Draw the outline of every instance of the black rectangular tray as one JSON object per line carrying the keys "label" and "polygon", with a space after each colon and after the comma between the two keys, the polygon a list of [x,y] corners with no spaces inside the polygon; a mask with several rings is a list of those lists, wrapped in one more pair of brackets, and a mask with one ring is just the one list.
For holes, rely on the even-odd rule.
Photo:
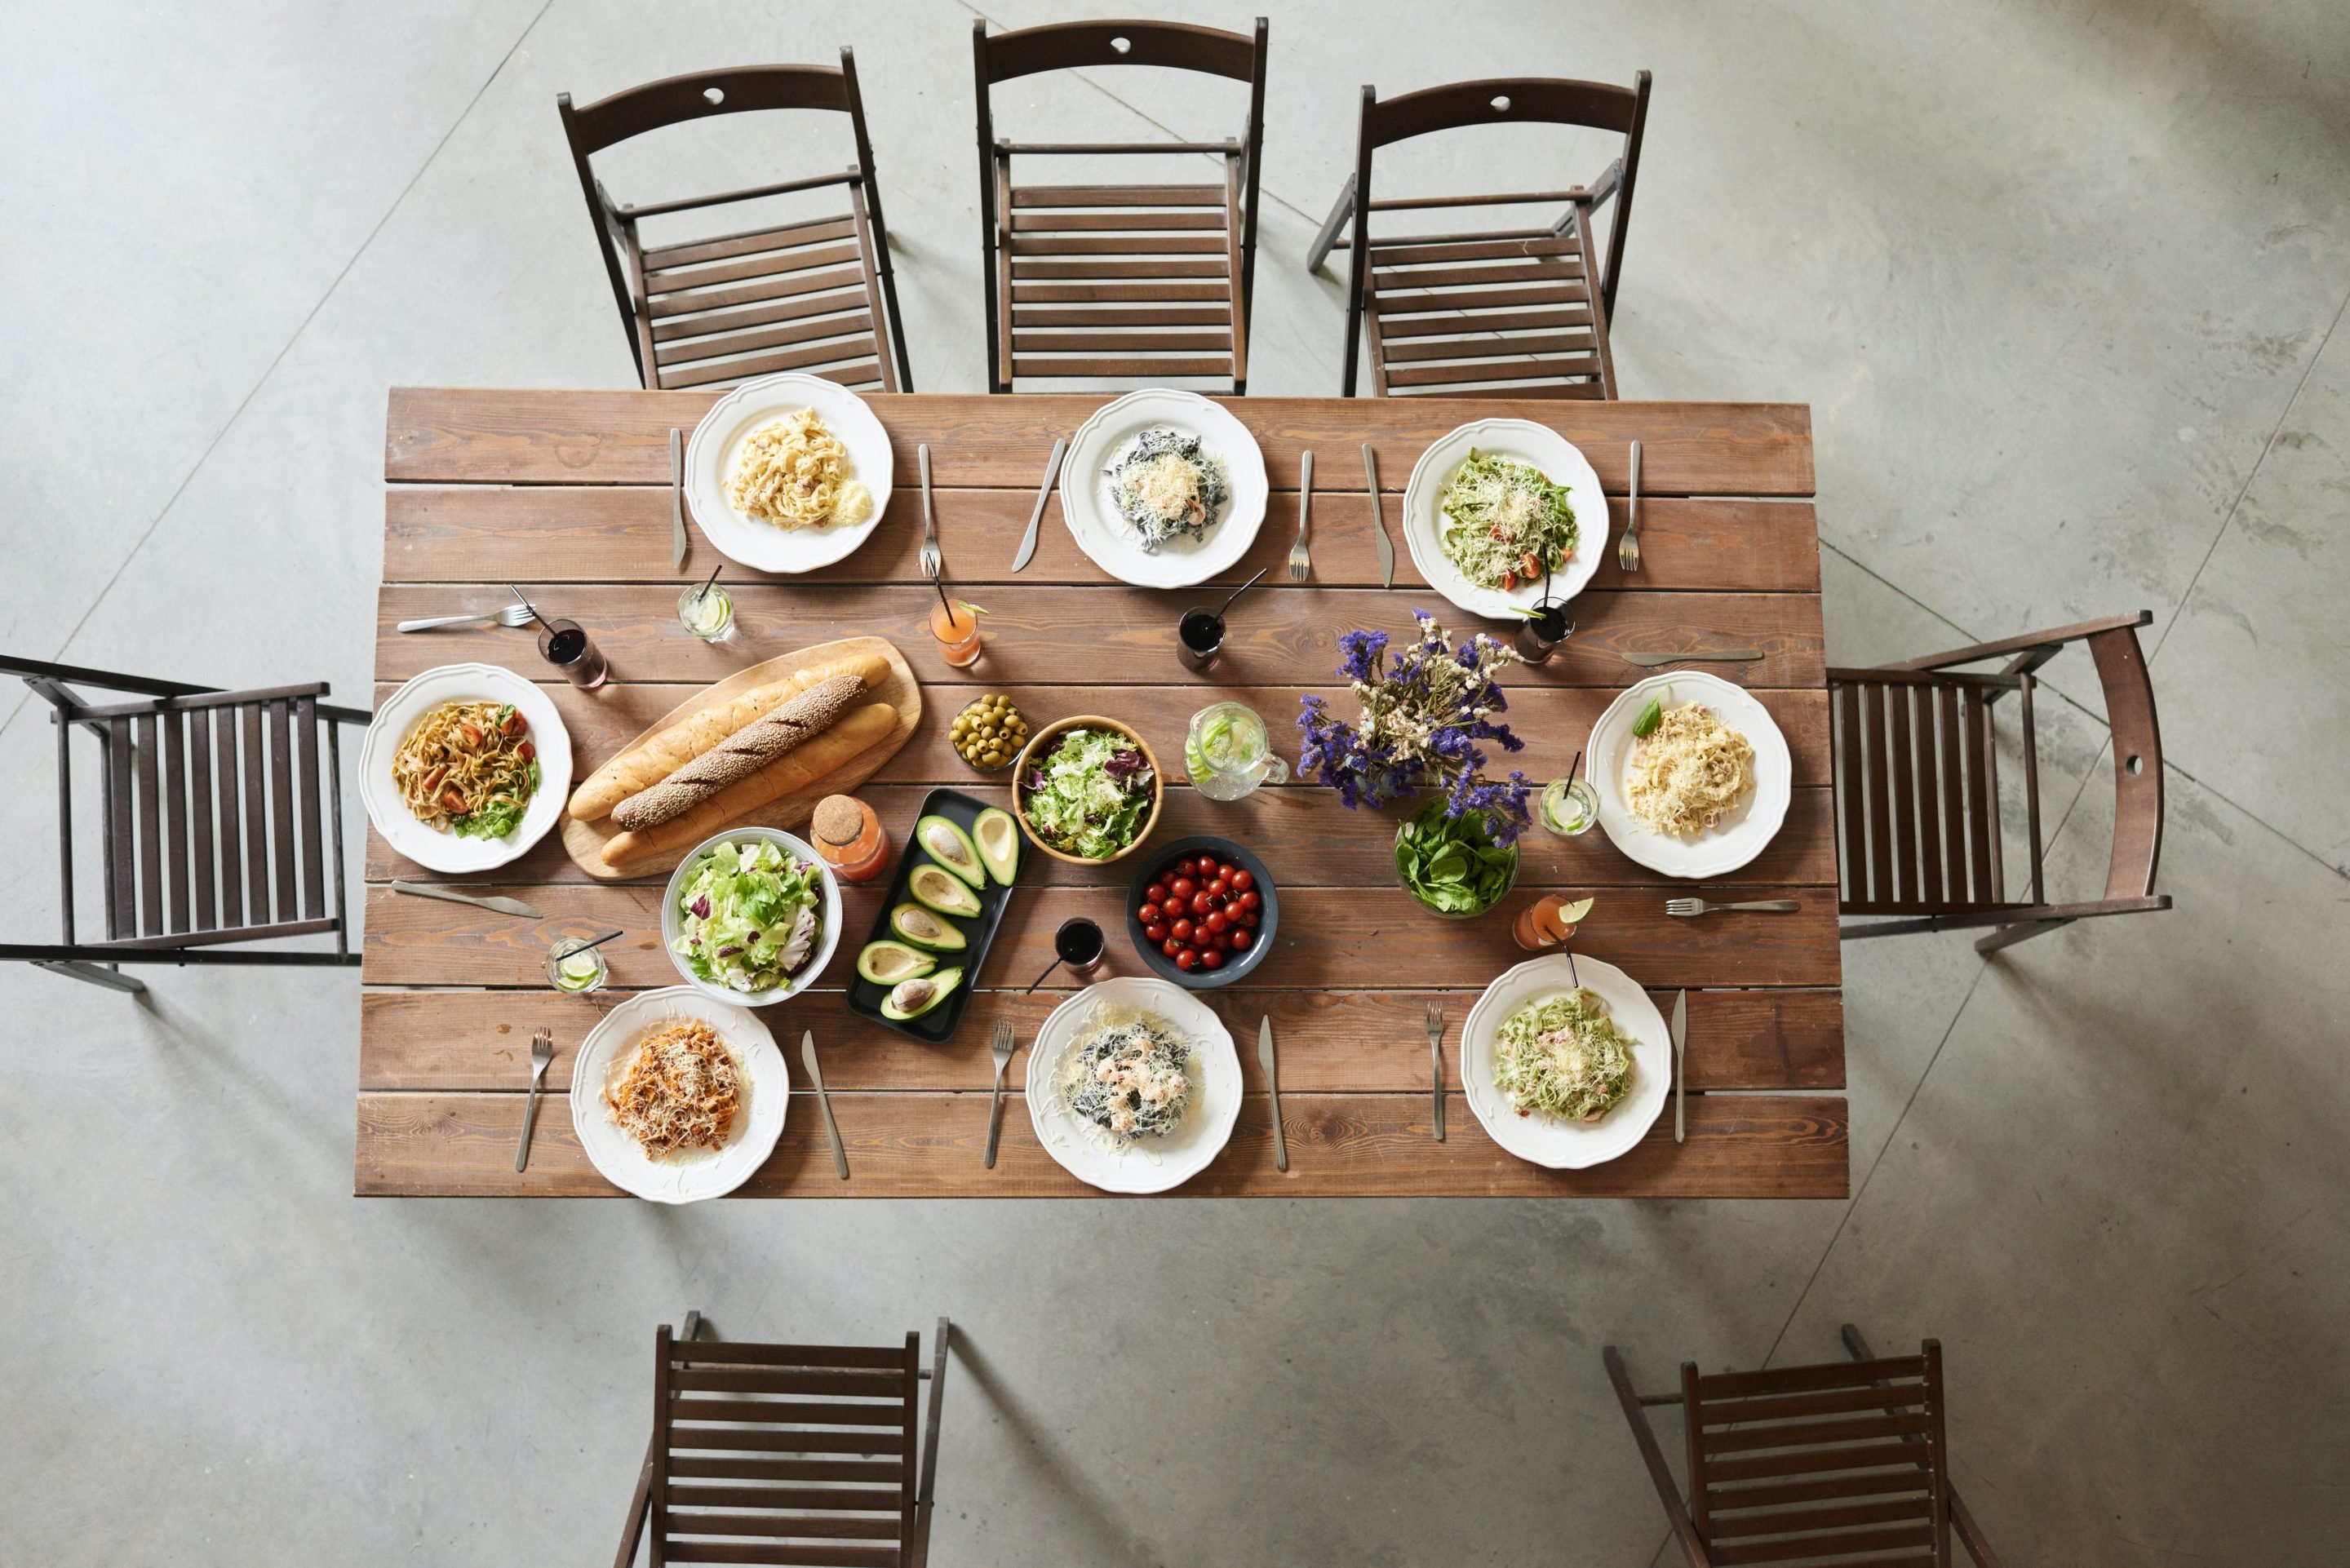
{"label": "black rectangular tray", "polygon": [[[939,916],[964,930],[969,944],[958,954],[938,954],[938,969],[962,967],[965,977],[955,992],[931,1011],[907,1022],[887,1018],[879,1009],[890,988],[873,983],[856,972],[853,953],[847,998],[850,1011],[914,1039],[931,1044],[943,1044],[954,1036],[1018,880],[1011,886],[997,885],[991,873],[986,888],[976,890],[982,908],[977,917]],[[908,888],[910,870],[931,862],[910,826],[887,895],[864,945],[882,940],[898,940],[889,923],[889,911],[900,903],[912,902]],[[940,786],[926,795],[917,816],[943,815],[971,835],[976,817],[993,805],[955,789]],[[1021,846],[1024,864],[1031,847],[1024,842]]]}

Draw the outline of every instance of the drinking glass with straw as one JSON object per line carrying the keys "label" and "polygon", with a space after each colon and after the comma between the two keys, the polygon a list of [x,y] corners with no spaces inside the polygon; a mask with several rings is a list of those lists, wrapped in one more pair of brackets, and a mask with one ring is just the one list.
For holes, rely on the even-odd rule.
{"label": "drinking glass with straw", "polygon": [[600,650],[593,644],[585,629],[575,622],[563,618],[550,619],[536,610],[517,587],[510,585],[510,590],[542,628],[537,645],[544,659],[559,670],[574,686],[591,691],[602,687],[608,676],[608,664]]}
{"label": "drinking glass with straw", "polygon": [[930,630],[940,646],[941,657],[952,668],[966,668],[977,661],[981,655],[983,643],[977,617],[983,612],[964,601],[949,601],[944,592],[942,580],[933,579],[940,599],[939,607],[930,612]]}
{"label": "drinking glass with straw", "polygon": [[732,639],[734,623],[731,595],[716,582],[723,563],[702,585],[682,590],[678,602],[678,617],[684,629],[707,643],[717,644]]}

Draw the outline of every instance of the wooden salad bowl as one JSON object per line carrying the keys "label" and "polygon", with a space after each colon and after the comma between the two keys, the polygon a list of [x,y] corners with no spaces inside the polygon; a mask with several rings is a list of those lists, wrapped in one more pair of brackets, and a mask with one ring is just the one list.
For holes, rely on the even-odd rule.
{"label": "wooden salad bowl", "polygon": [[[1074,865],[1107,865],[1123,858],[1146,842],[1154,829],[1163,808],[1166,784],[1163,770],[1152,747],[1130,724],[1098,715],[1069,716],[1035,730],[1012,765],[1014,813],[1024,836],[1037,849],[1051,857]],[[1143,754],[1152,772],[1152,794],[1149,808],[1135,837],[1117,854],[1097,860],[1062,852],[1043,842],[1025,815],[1023,781],[1034,757],[1062,732],[1080,727],[1112,732],[1127,737]]]}

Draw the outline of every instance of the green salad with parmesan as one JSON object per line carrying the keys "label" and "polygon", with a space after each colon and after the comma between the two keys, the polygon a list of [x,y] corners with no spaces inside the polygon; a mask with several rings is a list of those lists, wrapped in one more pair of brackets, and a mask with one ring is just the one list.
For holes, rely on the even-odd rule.
{"label": "green salad with parmesan", "polygon": [[1523,461],[1473,449],[1447,483],[1439,498],[1445,556],[1474,586],[1509,592],[1562,568],[1575,551],[1579,528],[1565,486],[1554,483],[1538,469]]}
{"label": "green salad with parmesan", "polygon": [[1579,989],[1524,1004],[1510,1015],[1496,1032],[1494,1085],[1519,1116],[1544,1115],[1559,1120],[1591,1122],[1601,1118],[1628,1094],[1634,1072],[1633,1042],[1610,1018],[1606,1002],[1589,989]]}

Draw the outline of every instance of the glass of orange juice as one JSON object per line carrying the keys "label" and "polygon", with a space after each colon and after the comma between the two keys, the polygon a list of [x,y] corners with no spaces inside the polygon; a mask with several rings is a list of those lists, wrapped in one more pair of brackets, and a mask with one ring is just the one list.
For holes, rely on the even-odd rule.
{"label": "glass of orange juice", "polygon": [[962,669],[974,663],[981,655],[983,639],[980,633],[978,615],[973,607],[960,601],[950,603],[943,599],[930,610],[929,628],[939,644],[941,656],[949,665]]}

